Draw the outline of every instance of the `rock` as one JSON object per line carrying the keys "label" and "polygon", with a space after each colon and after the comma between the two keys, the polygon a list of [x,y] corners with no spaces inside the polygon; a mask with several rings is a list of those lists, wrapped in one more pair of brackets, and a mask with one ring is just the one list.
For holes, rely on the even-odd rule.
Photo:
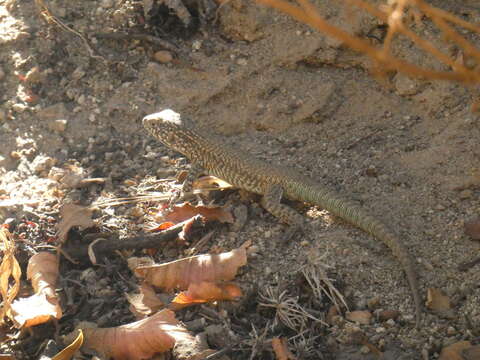
{"label": "rock", "polygon": [[65,118],[67,117],[67,110],[64,104],[62,103],[58,103],[51,106],[45,108],[38,111],[38,117],[42,120],[51,120]]}
{"label": "rock", "polygon": [[163,51],[159,51],[155,52],[154,57],[155,60],[161,63],[168,63],[172,61],[173,59],[173,58],[172,54],[168,51],[162,50]]}
{"label": "rock", "polygon": [[420,83],[415,79],[409,77],[400,73],[398,73],[395,77],[394,81],[395,83],[396,93],[401,96],[410,96],[419,93],[420,89]]}
{"label": "rock", "polygon": [[55,159],[44,155],[39,155],[37,156],[36,156],[31,165],[34,172],[38,174],[44,171],[48,171],[55,165],[56,161]]}
{"label": "rock", "polygon": [[468,189],[462,190],[459,194],[460,199],[464,200],[469,199],[471,198],[473,194],[472,190]]}
{"label": "rock", "polygon": [[0,80],[1,80],[5,77],[5,73],[3,69],[0,67]]}
{"label": "rock", "polygon": [[102,0],[100,4],[101,7],[105,9],[108,9],[112,7],[113,5],[113,0]]}
{"label": "rock", "polygon": [[36,66],[34,67],[28,71],[25,77],[25,81],[30,84],[34,84],[43,82],[45,78],[45,75],[40,71],[39,67]]}
{"label": "rock", "polygon": [[369,325],[371,321],[372,315],[369,311],[353,311],[351,312],[347,312],[346,315],[347,320],[349,320],[361,324],[365,325]]}
{"label": "rock", "polygon": [[68,121],[64,119],[57,119],[59,120],[54,120],[49,122],[48,126],[50,130],[55,131],[61,133],[63,133],[66,129]]}

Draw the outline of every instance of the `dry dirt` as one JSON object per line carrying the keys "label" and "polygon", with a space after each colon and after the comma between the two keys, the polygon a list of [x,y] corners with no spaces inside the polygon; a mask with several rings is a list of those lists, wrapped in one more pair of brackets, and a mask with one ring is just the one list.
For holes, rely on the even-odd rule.
{"label": "dry dirt", "polygon": [[[250,3],[233,0],[220,9],[215,23],[211,20],[184,39],[174,32],[159,34],[178,48],[159,59],[160,45],[139,39],[106,39],[98,34],[118,31],[154,34],[151,26],[146,25],[142,1],[116,0],[62,2],[48,1],[51,12],[71,28],[86,36],[92,52],[76,34],[46,21],[33,1],[0,1],[0,167],[0,221],[11,223],[13,231],[28,219],[42,224],[43,231],[33,234],[24,256],[32,254],[52,233],[60,204],[69,201],[89,205],[101,196],[109,198],[146,193],[141,185],[153,179],[173,178],[179,169],[188,169],[188,161],[161,146],[146,134],[139,122],[144,115],[169,107],[224,137],[225,141],[271,163],[291,166],[370,209],[396,230],[415,258],[423,297],[426,302],[428,288],[440,288],[452,301],[454,310],[444,315],[425,310],[421,329],[414,329],[413,303],[402,268],[386,247],[359,230],[308,207],[299,210],[312,217],[310,231],[285,245],[278,242],[286,227],[262,209],[257,202],[233,192],[217,200],[248,211],[247,221],[240,229],[225,225],[214,226],[215,233],[203,250],[235,248],[249,239],[259,248],[238,278],[247,296],[236,305],[225,307],[233,324],[227,333],[235,340],[209,341],[212,348],[235,347],[226,357],[249,360],[253,348],[245,341],[266,330],[266,339],[279,335],[290,337],[293,351],[302,359],[377,359],[369,346],[354,341],[352,334],[361,329],[369,343],[384,352],[387,359],[436,359],[444,346],[463,340],[476,341],[480,335],[480,281],[478,265],[462,273],[457,265],[480,256],[480,244],[465,236],[463,223],[479,214],[480,176],[479,117],[471,112],[472,94],[459,84],[413,80],[398,74],[377,82],[370,74],[367,59],[282,14]],[[279,324],[270,326],[276,313],[258,307],[260,293],[270,286],[303,297],[299,271],[310,262],[325,268],[352,310],[400,310],[399,319],[382,322],[374,317],[370,325],[361,325],[339,318],[329,327],[313,325],[301,335]],[[114,289],[100,307],[91,293],[83,301],[90,304],[60,321],[60,334],[69,333],[77,321],[102,318],[100,326],[113,326],[132,321],[123,293],[132,289],[133,279],[122,257],[112,253],[106,267],[94,267],[98,279]],[[103,228],[126,237],[137,231],[148,219],[145,205],[130,204],[97,211]],[[385,29],[369,16],[349,12],[320,0],[315,3],[330,22],[376,42]],[[64,198],[52,193],[58,185],[50,170],[73,164],[91,177],[106,177],[106,183],[62,191]],[[480,9],[475,1],[454,2],[439,0],[432,3],[472,22],[480,22]],[[395,44],[395,54],[428,67],[443,68],[402,39]],[[18,358],[37,358],[43,341],[54,337],[36,334],[36,340],[19,340],[14,347]],[[451,54],[459,50],[441,41],[438,33],[426,19],[417,32]],[[62,271],[70,276],[93,269],[91,264],[72,265],[63,258]],[[157,252],[156,261],[168,261],[183,256],[182,250]],[[258,347],[255,359],[273,359],[269,346]],[[465,34],[480,47],[480,39]],[[324,317],[327,304],[316,313]],[[195,309],[183,316],[195,318]]]}

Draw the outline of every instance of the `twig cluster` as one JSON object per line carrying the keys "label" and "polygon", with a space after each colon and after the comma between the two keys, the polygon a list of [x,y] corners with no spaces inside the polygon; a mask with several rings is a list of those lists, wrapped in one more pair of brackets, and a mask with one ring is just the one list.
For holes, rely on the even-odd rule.
{"label": "twig cluster", "polygon": [[[458,81],[467,84],[478,84],[480,80],[480,50],[457,31],[455,27],[459,27],[480,35],[480,26],[468,22],[448,12],[427,4],[424,0],[390,0],[384,7],[377,7],[363,0],[343,0],[350,6],[354,6],[367,12],[389,26],[382,46],[378,47],[371,44],[368,40],[353,35],[329,23],[321,15],[318,9],[307,0],[297,0],[290,2],[283,0],[256,0],[256,2],[276,9],[291,16],[300,22],[304,23],[321,32],[340,41],[352,49],[365,54],[372,59],[375,69],[382,74],[395,71],[417,78]],[[457,61],[451,56],[441,51],[430,42],[417,35],[406,23],[405,18],[411,11],[418,21],[424,16],[430,19],[441,31],[444,38],[457,45],[463,52],[466,57],[473,59],[476,65],[470,66]],[[406,36],[419,48],[428,53],[450,68],[448,71],[439,71],[420,66],[395,56],[391,53],[392,43],[398,34]]]}

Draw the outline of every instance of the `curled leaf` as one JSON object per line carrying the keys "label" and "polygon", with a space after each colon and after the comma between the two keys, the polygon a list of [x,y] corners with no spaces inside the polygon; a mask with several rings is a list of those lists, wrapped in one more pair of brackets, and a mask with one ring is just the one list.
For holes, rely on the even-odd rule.
{"label": "curled leaf", "polygon": [[187,289],[190,284],[197,283],[205,281],[209,282],[230,281],[235,277],[239,267],[245,265],[247,261],[245,248],[240,248],[224,253],[211,255],[209,254],[189,257],[171,262],[152,266],[138,267],[134,271],[137,276],[143,278],[152,285],[169,291],[176,288],[181,289]]}
{"label": "curled leaf", "polygon": [[204,191],[217,190],[232,188],[232,185],[225,181],[214,176],[202,176],[194,181],[193,183],[194,193],[196,189],[201,191],[200,192]]}
{"label": "curled leaf", "polygon": [[77,226],[82,229],[91,227],[95,225],[95,222],[91,218],[93,210],[85,207],[73,204],[64,204],[60,210],[60,215],[62,219],[57,226],[57,236],[61,244],[66,241],[69,230],[73,227]]}
{"label": "curled leaf", "polygon": [[[99,329],[89,328],[83,328],[84,335],[85,339],[83,347],[96,350],[105,358],[112,358],[116,360],[134,360],[149,359],[155,354],[169,351],[175,347],[189,345],[190,348],[198,351],[198,343],[194,337],[185,329],[175,317],[175,315],[171,310],[165,309],[148,318],[132,323],[112,328],[103,328]],[[205,356],[213,351],[207,350],[195,355],[196,356]],[[201,357],[190,356],[191,360],[192,359]]]}
{"label": "curled leaf", "polygon": [[3,254],[2,262],[0,265],[0,293],[3,303],[0,309],[0,323],[3,323],[4,317],[7,316],[12,318],[11,310],[10,309],[12,301],[14,300],[18,293],[20,286],[21,269],[15,257],[15,245],[14,240],[9,231],[5,228],[0,228],[0,239],[2,247],[1,250]]}
{"label": "curled leaf", "polygon": [[126,294],[127,299],[130,304],[130,311],[139,319],[144,318],[154,313],[166,305],[159,299],[154,290],[149,284],[143,283],[139,289],[140,293],[136,294]]}
{"label": "curled leaf", "polygon": [[231,283],[221,284],[217,284],[209,282],[202,282],[198,283],[191,283],[187,291],[179,293],[172,301],[169,308],[173,310],[178,310],[185,307],[198,304],[222,300],[234,300],[242,296],[241,288]]}
{"label": "curled leaf", "polygon": [[30,258],[27,270],[27,278],[31,281],[35,294],[27,298],[22,298],[15,301],[12,305],[12,313],[14,316],[14,321],[17,327],[28,327],[40,324],[48,321],[52,318],[60,319],[63,314],[56,295],[55,288],[58,275],[58,259],[56,255],[46,252],[40,252]]}
{"label": "curled leaf", "polygon": [[81,347],[83,344],[84,338],[82,330],[78,330],[78,336],[66,347],[52,358],[52,360],[70,360],[74,355]]}

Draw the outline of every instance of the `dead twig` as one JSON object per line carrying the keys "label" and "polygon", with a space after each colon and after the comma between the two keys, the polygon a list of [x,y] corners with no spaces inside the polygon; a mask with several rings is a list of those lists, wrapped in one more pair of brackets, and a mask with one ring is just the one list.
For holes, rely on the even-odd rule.
{"label": "dead twig", "polygon": [[[193,218],[177,224],[167,229],[155,234],[146,234],[123,239],[113,238],[99,242],[91,248],[97,258],[102,254],[109,254],[115,251],[120,250],[142,249],[149,248],[158,248],[164,245],[165,242],[173,240],[179,235],[187,224],[191,224],[192,228],[188,230],[190,231],[201,228],[205,225],[203,219],[199,214]],[[81,246],[75,245],[70,242],[62,248],[73,258],[82,259],[87,258],[89,245],[87,244]]]}
{"label": "dead twig", "polygon": [[[457,62],[450,56],[441,52],[430,41],[423,39],[405,26],[403,19],[407,11],[411,9],[430,18],[437,27],[441,30],[445,37],[459,46],[468,55],[476,59],[480,64],[480,51],[454,29],[449,23],[460,26],[473,32],[480,33],[480,26],[469,23],[448,12],[436,8],[426,3],[422,0],[399,0],[391,2],[391,6],[385,11],[378,9],[362,0],[347,0],[352,4],[368,12],[389,25],[389,28],[382,47],[378,48],[372,45],[365,39],[352,35],[341,29],[327,22],[320,14],[317,8],[307,0],[296,0],[297,5],[283,0],[255,0],[260,4],[276,9],[317,30],[340,41],[345,45],[361,53],[365,54],[373,60],[376,70],[382,75],[394,71],[402,73],[412,77],[428,79],[457,81],[466,84],[478,84],[480,80],[480,71],[476,69],[471,69]],[[441,71],[425,68],[396,57],[390,53],[393,41],[397,33],[405,35],[417,46],[451,68],[451,71]]]}

